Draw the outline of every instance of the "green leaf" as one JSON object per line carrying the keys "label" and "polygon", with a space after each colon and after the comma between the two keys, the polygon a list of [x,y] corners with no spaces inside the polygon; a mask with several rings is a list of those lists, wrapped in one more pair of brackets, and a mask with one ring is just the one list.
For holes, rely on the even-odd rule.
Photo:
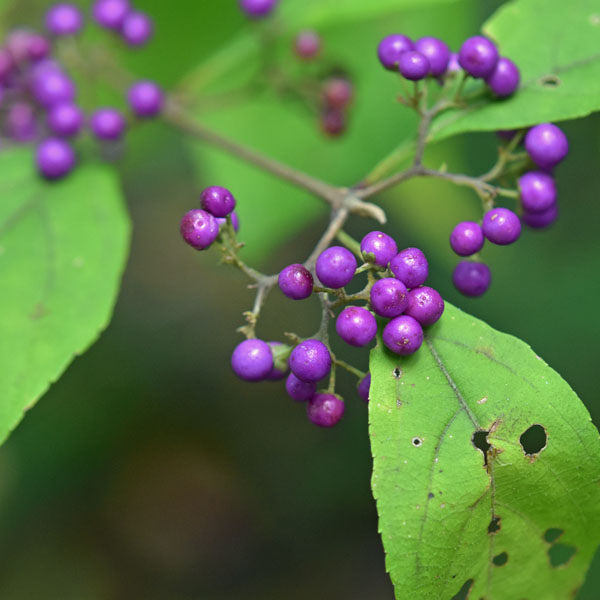
{"label": "green leaf", "polygon": [[370,432],[374,464],[372,483],[380,520],[380,530],[397,598],[446,600],[472,584],[471,597],[498,600],[539,597],[548,600],[565,600],[579,588],[600,537],[599,438],[586,409],[565,381],[522,341],[499,332],[449,304],[442,319],[428,331],[423,347],[413,356],[401,359],[379,346],[371,352]]}
{"label": "green leaf", "polygon": [[2,286],[0,301],[0,441],[4,440],[21,419],[25,410],[29,409],[61,374],[76,355],[82,353],[98,336],[109,320],[116,297],[128,250],[129,226],[117,179],[110,167],[92,165],[80,166],[65,181],[47,184],[34,171],[31,150],[2,151],[0,156],[0,279]]}

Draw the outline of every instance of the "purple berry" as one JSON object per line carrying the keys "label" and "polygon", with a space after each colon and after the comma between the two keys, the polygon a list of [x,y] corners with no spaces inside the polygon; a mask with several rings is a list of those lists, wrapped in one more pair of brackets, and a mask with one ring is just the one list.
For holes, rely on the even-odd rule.
{"label": "purple berry", "polygon": [[232,212],[236,204],[235,198],[228,189],[220,186],[210,186],[202,191],[200,198],[200,203],[202,208],[217,217],[225,217]]}
{"label": "purple berry", "polygon": [[309,401],[316,393],[317,386],[315,382],[306,382],[299,379],[292,373],[290,373],[287,378],[286,383],[286,390],[289,396],[294,400],[300,402]]}
{"label": "purple berry", "polygon": [[357,388],[359,396],[366,402],[369,402],[369,396],[371,381],[371,377],[370,373],[366,373],[368,374],[363,378],[360,381]]}
{"label": "purple berry", "polygon": [[80,108],[72,102],[64,102],[53,106],[49,109],[47,117],[48,127],[52,130],[54,134],[64,137],[71,137],[78,134],[83,124],[84,116]]}
{"label": "purple berry", "polygon": [[424,284],[428,276],[428,262],[423,252],[416,248],[407,248],[394,256],[390,262],[390,268],[396,278],[402,282],[408,288],[414,288]]}
{"label": "purple berry", "polygon": [[38,61],[44,59],[50,54],[51,48],[50,42],[43,36],[38,34],[32,34],[30,37],[27,50],[29,59],[33,61]]}
{"label": "purple berry", "polygon": [[401,55],[398,61],[398,66],[400,74],[405,78],[412,81],[418,81],[426,77],[430,72],[430,64],[428,59],[421,53],[417,51],[407,51]]}
{"label": "purple berry", "polygon": [[569,148],[568,140],[560,128],[551,123],[544,123],[531,128],[528,132],[525,138],[525,147],[532,160],[539,166],[544,169],[551,169],[559,163],[567,156]]}
{"label": "purple berry", "polygon": [[377,323],[375,318],[366,308],[354,306],[348,306],[341,312],[336,321],[336,330],[341,339],[350,345],[358,347],[362,347],[368,344],[374,339],[377,332]]}
{"label": "purple berry", "polygon": [[400,280],[393,278],[384,278],[375,282],[370,293],[370,302],[375,313],[383,317],[389,318],[393,318],[398,316],[404,312],[408,306],[408,292],[406,287]]}
{"label": "purple berry", "polygon": [[346,119],[345,115],[341,110],[335,109],[327,109],[322,113],[321,120],[321,127],[324,133],[332,137],[336,137],[342,134],[346,128]]}
{"label": "purple berry", "polygon": [[252,18],[257,18],[266,16],[274,9],[278,1],[279,0],[240,0],[240,7],[246,14],[248,16]]}
{"label": "purple berry", "polygon": [[69,143],[61,139],[55,138],[50,138],[40,143],[37,148],[36,159],[38,169],[43,176],[48,179],[58,179],[69,173],[75,165],[76,159],[74,151]]}
{"label": "purple berry", "polygon": [[388,235],[379,231],[372,231],[361,240],[360,249],[366,261],[371,258],[365,255],[373,255],[373,259],[374,263],[382,267],[387,267],[389,262],[397,254],[397,246],[395,241]]}
{"label": "purple berry", "polygon": [[[239,231],[239,219],[236,212],[234,211],[228,216],[230,216],[233,228],[236,233]],[[227,220],[228,219],[224,218],[216,218],[217,222],[220,228],[226,224]]]}
{"label": "purple berry", "polygon": [[299,57],[306,60],[314,58],[320,52],[321,46],[321,38],[315,31],[308,30],[298,33],[295,39],[294,45],[296,53]]}
{"label": "purple berry", "polygon": [[543,229],[548,227],[554,223],[558,216],[558,206],[554,204],[544,211],[532,213],[525,212],[522,217],[522,221],[529,227],[533,229]]}
{"label": "purple berry", "polygon": [[499,59],[498,51],[494,43],[488,39],[482,36],[474,36],[466,40],[462,45],[459,52],[459,64],[467,73],[476,78],[486,78],[492,75]]}
{"label": "purple berry", "polygon": [[31,38],[33,34],[29,29],[18,29],[12,31],[8,36],[6,40],[6,46],[11,54],[15,63],[22,63],[29,59],[29,47]]}
{"label": "purple berry", "polygon": [[518,182],[520,193],[521,203],[525,211],[529,213],[544,212],[556,203],[557,194],[555,182],[553,177],[541,171],[534,171],[526,173],[519,178]]}
{"label": "purple berry", "polygon": [[124,117],[118,110],[111,108],[104,108],[98,110],[92,115],[90,124],[92,132],[98,139],[107,140],[116,140],[122,137],[126,126],[126,122]]}
{"label": "purple berry", "polygon": [[491,242],[500,245],[508,245],[514,243],[519,238],[521,231],[521,224],[517,215],[509,209],[503,208],[496,208],[489,211],[484,215],[482,229],[485,237]]}
{"label": "purple berry", "polygon": [[353,94],[353,86],[347,79],[340,77],[336,77],[326,81],[323,86],[323,97],[328,108],[337,110],[345,108],[352,98]]}
{"label": "purple berry", "polygon": [[448,64],[446,72],[450,73],[454,73],[458,72],[462,70],[459,61],[459,57],[457,52],[451,52],[450,55]]}
{"label": "purple berry", "polygon": [[35,139],[38,131],[35,112],[33,106],[25,102],[18,101],[11,105],[8,109],[6,116],[6,121],[7,131],[10,137],[18,142],[27,142]]}
{"label": "purple berry", "polygon": [[219,227],[213,215],[201,209],[193,209],[186,213],[182,219],[180,226],[180,231],[184,241],[197,250],[204,250],[211,246],[218,236],[219,232]]}
{"label": "purple berry", "polygon": [[513,61],[505,57],[500,57],[492,74],[486,78],[486,82],[490,87],[493,93],[500,97],[505,97],[514,93],[518,88],[520,81],[520,71]]}
{"label": "purple berry", "polygon": [[319,279],[324,286],[336,289],[341,288],[348,284],[352,279],[355,273],[357,266],[357,262],[353,254],[346,248],[339,246],[334,246],[327,249],[320,254],[316,262],[316,273]]}
{"label": "purple berry", "polygon": [[154,27],[152,19],[146,13],[139,11],[135,11],[128,14],[123,21],[121,27],[121,34],[126,43],[132,46],[141,46],[147,43],[151,38],[154,31]]}
{"label": "purple berry", "polygon": [[396,71],[398,67],[399,58],[403,53],[414,49],[413,42],[407,36],[400,34],[393,34],[384,38],[380,43],[378,47],[378,56],[379,60],[384,67],[389,70]]}
{"label": "purple berry", "polygon": [[439,77],[445,73],[450,59],[450,51],[447,45],[440,39],[433,37],[424,37],[419,39],[414,43],[415,49],[422,54],[428,59],[430,67],[429,73],[435,77]]}
{"label": "purple berry", "polygon": [[328,375],[331,369],[331,356],[326,346],[318,340],[314,339],[309,339],[302,342],[292,350],[289,360],[289,364],[292,372],[301,380],[311,382],[316,382]]}
{"label": "purple berry", "polygon": [[289,371],[289,367],[286,360],[285,366],[278,363],[275,351],[276,348],[285,346],[281,342],[275,341],[271,341],[268,343],[273,353],[274,362],[274,366],[270,372],[267,376],[266,379],[270,381],[278,381],[284,379],[288,375]]}
{"label": "purple berry", "polygon": [[450,236],[450,244],[454,252],[460,256],[469,256],[480,251],[484,244],[484,237],[482,229],[478,223],[468,221],[457,224]]}
{"label": "purple berry", "polygon": [[96,0],[93,6],[93,17],[100,26],[110,29],[119,30],[130,11],[131,7],[129,0]]}
{"label": "purple berry", "polygon": [[383,333],[383,341],[386,347],[396,354],[403,355],[408,355],[412,354],[418,350],[422,344],[423,340],[423,331],[421,325],[412,317],[406,315],[402,315],[391,320],[385,327]]}
{"label": "purple berry", "polygon": [[299,300],[307,298],[312,294],[314,281],[312,274],[301,264],[292,264],[283,269],[278,276],[278,284],[281,290],[287,297],[295,300]]}
{"label": "purple berry", "polygon": [[13,73],[15,68],[15,64],[11,54],[8,50],[4,48],[0,48],[0,83],[7,83],[10,79]]}
{"label": "purple berry", "polygon": [[136,82],[129,90],[128,95],[128,102],[133,112],[137,117],[142,118],[153,117],[160,113],[163,107],[164,101],[163,92],[157,84],[150,80]]}
{"label": "purple berry", "polygon": [[47,108],[59,103],[72,102],[75,97],[75,87],[70,78],[60,71],[52,69],[46,69],[39,72],[33,79],[33,94],[36,100],[43,106]]}
{"label": "purple berry", "polygon": [[257,339],[249,339],[240,343],[235,349],[232,355],[231,364],[233,370],[237,376],[246,381],[260,381],[265,379],[273,369],[273,356],[270,346],[264,341]]}
{"label": "purple berry", "polygon": [[427,326],[432,325],[439,320],[443,313],[444,309],[444,302],[440,294],[434,289],[430,287],[424,286],[410,290],[408,297],[408,307],[405,314],[412,317],[416,320],[423,326]]}
{"label": "purple berry", "polygon": [[496,133],[497,137],[507,142],[513,139],[514,137],[519,131],[518,129],[514,129],[512,130],[497,130]]}
{"label": "purple berry", "polygon": [[314,424],[320,427],[333,427],[340,421],[343,416],[345,409],[345,402],[333,394],[317,394],[307,402],[307,415],[309,420]]}
{"label": "purple berry", "polygon": [[45,20],[46,28],[51,34],[59,36],[66,35],[71,35],[76,33],[81,30],[83,23],[83,17],[80,10],[76,5],[68,3],[60,3],[53,6],[47,11]]}
{"label": "purple berry", "polygon": [[474,297],[480,296],[488,290],[491,282],[491,273],[489,267],[485,264],[480,262],[462,261],[455,267],[453,274],[453,282],[458,291],[467,296]]}

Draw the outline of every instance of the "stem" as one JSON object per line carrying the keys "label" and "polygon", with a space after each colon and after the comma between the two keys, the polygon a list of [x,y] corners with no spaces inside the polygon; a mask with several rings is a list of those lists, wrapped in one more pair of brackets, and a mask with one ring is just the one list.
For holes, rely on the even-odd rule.
{"label": "stem", "polygon": [[344,206],[332,212],[331,221],[304,265],[309,270],[313,269],[320,254],[328,247],[344,225],[349,216],[349,209]]}
{"label": "stem", "polygon": [[335,358],[335,364],[340,367],[344,369],[354,375],[360,380],[366,376],[366,373],[363,372],[349,364],[344,361]]}
{"label": "stem", "polygon": [[360,248],[360,244],[354,238],[348,234],[341,228],[337,233],[336,237],[344,246],[350,250],[361,260],[363,260],[362,253]]}

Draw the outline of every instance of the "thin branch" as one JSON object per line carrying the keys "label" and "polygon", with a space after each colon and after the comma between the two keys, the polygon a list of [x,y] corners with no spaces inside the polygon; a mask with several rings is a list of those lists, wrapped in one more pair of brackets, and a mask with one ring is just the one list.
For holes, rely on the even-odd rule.
{"label": "thin branch", "polygon": [[343,227],[349,216],[349,209],[343,205],[341,208],[333,211],[330,222],[328,226],[312,252],[304,264],[305,267],[310,270],[315,266],[317,259],[322,252],[327,249]]}

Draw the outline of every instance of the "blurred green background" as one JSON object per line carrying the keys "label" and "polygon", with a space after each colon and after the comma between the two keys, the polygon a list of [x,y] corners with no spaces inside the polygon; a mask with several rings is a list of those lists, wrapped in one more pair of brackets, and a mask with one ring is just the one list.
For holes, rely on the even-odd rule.
{"label": "blurred green background", "polygon": [[[130,132],[120,168],[134,227],[132,252],[113,322],[98,342],[71,366],[0,450],[0,599],[5,600],[105,600],[142,598],[146,600],[296,599],[323,598],[391,600],[394,594],[386,575],[369,481],[371,464],[367,434],[367,409],[354,392],[354,380],[341,379],[348,407],[343,423],[332,431],[316,430],[277,384],[244,384],[231,377],[229,352],[240,339],[235,330],[253,299],[239,273],[218,266],[216,253],[194,253],[182,243],[176,231],[181,214],[195,206],[199,189],[214,182],[232,187],[240,205],[241,239],[248,241],[247,255],[270,273],[305,257],[326,223],[326,210],[315,200],[227,158],[187,142],[167,126],[156,122]],[[570,382],[599,423],[596,365],[600,323],[597,316],[600,206],[597,201],[600,117],[564,124],[573,150],[557,175],[562,211],[558,224],[546,233],[527,232],[512,248],[486,247],[484,257],[493,267],[494,285],[485,298],[467,301],[453,290],[449,277],[455,261],[446,239],[456,221],[477,215],[478,201],[470,191],[431,181],[409,182],[381,199],[391,220],[385,229],[403,246],[418,245],[431,256],[431,282],[449,300],[500,329],[523,338]],[[384,34],[402,30],[411,36],[440,35],[455,48],[501,3],[487,0],[465,0],[355,23],[330,24],[322,30],[328,56],[348,70],[358,90],[347,137],[337,142],[323,139],[311,117],[271,97],[261,97],[248,105],[203,113],[200,117],[236,138],[340,184],[352,184],[412,131],[413,121],[394,101],[395,83],[376,63],[373,49]],[[223,45],[249,33],[234,0],[137,1],[135,5],[150,12],[158,22],[156,39],[145,51],[127,52],[106,36],[128,67],[169,87]],[[481,133],[446,142],[427,153],[432,167],[447,161],[453,169],[478,174],[495,160],[496,136]],[[315,300],[291,305],[274,292],[259,333],[267,339],[280,339],[284,329],[308,335],[316,328],[319,310]],[[6,14],[6,24],[39,26],[49,2],[20,0]],[[222,86],[225,91],[244,78],[245,64],[239,64]],[[373,225],[358,219],[349,228],[359,237]],[[579,598],[596,599],[595,582],[590,578]],[[346,354],[366,369],[365,352]]]}

